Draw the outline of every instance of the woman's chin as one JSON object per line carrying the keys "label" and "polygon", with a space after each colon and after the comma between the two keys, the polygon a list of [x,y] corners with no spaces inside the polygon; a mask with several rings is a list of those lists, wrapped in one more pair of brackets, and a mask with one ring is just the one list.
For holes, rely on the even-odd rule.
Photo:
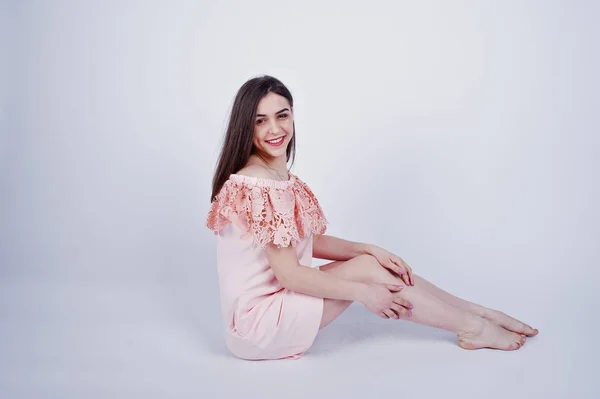
{"label": "woman's chin", "polygon": [[274,159],[282,157],[286,157],[286,147],[281,146],[283,147],[276,149],[268,149],[267,152],[268,157]]}

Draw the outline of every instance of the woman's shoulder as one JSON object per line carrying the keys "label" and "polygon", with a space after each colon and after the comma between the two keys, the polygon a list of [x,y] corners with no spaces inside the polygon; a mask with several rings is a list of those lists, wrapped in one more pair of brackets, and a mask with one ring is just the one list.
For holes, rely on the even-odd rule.
{"label": "woman's shoulder", "polygon": [[276,174],[267,168],[260,165],[251,164],[253,165],[248,165],[229,176],[229,181],[238,185],[253,187],[261,187],[268,188],[283,189],[292,187],[296,180],[296,177],[290,172],[288,172],[289,178],[288,180],[280,180]]}
{"label": "woman's shoulder", "polygon": [[318,201],[307,185],[290,172],[288,181],[275,179],[267,172],[255,167],[247,167],[231,175],[212,203],[207,220],[207,226],[217,234],[231,222],[244,231],[255,237],[261,247],[266,248],[266,244],[272,241],[281,246],[287,246],[290,242],[293,246],[311,232],[315,234],[324,234],[327,222]]}
{"label": "woman's shoulder", "polygon": [[251,164],[253,165],[248,165],[244,167],[237,172],[232,175],[236,176],[235,175],[251,177],[255,178],[274,179],[273,174],[265,167],[259,165]]}

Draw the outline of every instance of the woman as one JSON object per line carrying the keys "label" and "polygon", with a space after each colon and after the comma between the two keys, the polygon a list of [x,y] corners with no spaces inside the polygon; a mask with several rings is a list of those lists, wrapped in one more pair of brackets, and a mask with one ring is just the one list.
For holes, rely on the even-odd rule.
{"label": "woman", "polygon": [[[520,348],[528,336],[535,336],[539,331],[503,313],[480,306],[453,296],[413,273],[412,269],[398,256],[375,245],[352,242],[324,234],[327,222],[317,199],[309,187],[288,169],[288,162],[293,163],[295,152],[295,131],[292,95],[280,81],[269,75],[248,80],[237,93],[214,178],[207,226],[219,235],[217,253],[220,292],[226,332],[226,344],[233,354],[244,359],[266,359],[299,358],[311,346],[318,331],[336,318],[354,301],[362,302],[367,309],[383,318],[407,320],[447,330],[457,334],[459,345],[466,349],[490,348],[512,350]],[[334,261],[320,267],[311,267],[312,257]]]}

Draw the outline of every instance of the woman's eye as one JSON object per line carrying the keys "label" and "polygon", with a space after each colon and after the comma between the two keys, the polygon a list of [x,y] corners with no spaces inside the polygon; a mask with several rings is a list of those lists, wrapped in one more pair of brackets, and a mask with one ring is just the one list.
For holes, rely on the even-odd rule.
{"label": "woman's eye", "polygon": [[280,119],[283,119],[287,117],[288,116],[285,112],[284,114],[281,114],[279,115]]}
{"label": "woman's eye", "polygon": [[258,124],[261,124],[264,120],[263,119],[259,119],[255,122]]}

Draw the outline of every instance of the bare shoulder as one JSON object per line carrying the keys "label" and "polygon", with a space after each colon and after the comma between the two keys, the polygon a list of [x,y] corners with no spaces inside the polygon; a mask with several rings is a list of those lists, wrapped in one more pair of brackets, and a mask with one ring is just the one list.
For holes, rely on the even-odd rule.
{"label": "bare shoulder", "polygon": [[272,179],[273,175],[268,169],[260,165],[252,164],[253,165],[248,165],[243,168],[237,172],[238,175],[242,175],[252,177]]}

